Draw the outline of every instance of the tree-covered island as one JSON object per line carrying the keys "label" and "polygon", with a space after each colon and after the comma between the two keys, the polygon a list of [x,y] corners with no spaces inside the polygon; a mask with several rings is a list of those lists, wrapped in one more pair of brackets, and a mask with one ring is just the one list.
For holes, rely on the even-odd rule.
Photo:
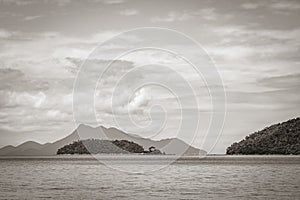
{"label": "tree-covered island", "polygon": [[300,118],[295,118],[282,123],[275,124],[255,133],[251,134],[241,141],[233,143],[229,148],[228,146],[226,153],[229,154],[284,154],[284,155],[288,154],[299,155],[300,153]]}
{"label": "tree-covered island", "polygon": [[154,147],[150,147],[148,151],[144,150],[143,146],[140,145],[131,141],[123,140],[116,140],[112,141],[108,140],[90,139],[86,139],[88,140],[82,140],[76,141],[71,144],[66,145],[61,148],[57,150],[57,154],[126,154],[130,153],[151,154],[162,154],[159,150]]}

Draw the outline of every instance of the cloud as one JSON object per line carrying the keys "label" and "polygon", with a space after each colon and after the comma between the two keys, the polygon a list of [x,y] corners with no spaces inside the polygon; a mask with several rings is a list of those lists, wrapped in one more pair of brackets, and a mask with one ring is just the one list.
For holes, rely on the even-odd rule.
{"label": "cloud", "polygon": [[204,8],[206,9],[201,9],[196,12],[195,15],[199,15],[202,18],[208,20],[215,20],[217,19],[217,15],[215,11],[215,8]]}
{"label": "cloud", "polygon": [[243,8],[249,10],[255,9],[259,7],[259,4],[255,3],[245,3],[240,6]]}
{"label": "cloud", "polygon": [[0,40],[3,39],[9,39],[19,35],[19,32],[15,31],[9,31],[4,29],[0,29]]}
{"label": "cloud", "polygon": [[[119,102],[119,105],[113,105],[115,106],[113,109],[115,114],[119,115],[120,114],[142,114],[145,110],[146,107],[151,100],[151,96],[149,94],[150,90],[144,87],[142,88],[141,88],[134,93],[132,97],[128,102],[127,99],[122,99],[124,100],[123,102]],[[118,97],[113,97],[116,98]]]}
{"label": "cloud", "polygon": [[26,77],[24,73],[19,70],[15,69],[7,68],[0,68],[0,90],[13,91],[32,91],[47,90],[49,86],[47,82],[42,80],[43,79],[32,79],[28,77]]}
{"label": "cloud", "polygon": [[24,19],[24,21],[30,21],[41,17],[43,16],[37,15],[33,16],[26,16]]}
{"label": "cloud", "polygon": [[179,12],[171,11],[173,12],[169,12],[167,16],[163,17],[154,17],[150,20],[153,22],[166,22],[181,21],[185,21],[189,19],[193,18],[193,16],[186,12],[181,13]]}
{"label": "cloud", "polygon": [[213,56],[219,56],[223,57],[227,59],[234,59],[239,60],[253,56],[257,52],[255,48],[248,46],[241,45],[237,45],[235,46],[221,46],[211,47],[207,49]]}
{"label": "cloud", "polygon": [[300,9],[300,3],[296,1],[280,1],[269,3],[261,1],[262,2],[251,2],[242,4],[241,7],[247,10],[251,10],[256,9],[260,7],[268,8],[277,11],[295,11]]}
{"label": "cloud", "polygon": [[240,25],[241,26],[220,26],[213,29],[213,33],[214,32],[221,35],[222,36],[230,36],[237,41],[240,40],[235,37],[243,38],[241,37],[247,38],[252,37],[257,39],[257,40],[263,37],[266,39],[283,40],[287,40],[300,41],[299,37],[298,37],[300,33],[300,28],[291,29],[287,30],[279,29],[267,29],[263,28],[259,29],[255,28],[251,29],[251,28]]}
{"label": "cloud", "polygon": [[216,20],[218,16],[216,12],[215,13],[215,8],[202,8],[204,9],[192,10],[185,10],[180,12],[176,11],[172,11],[167,14],[167,16],[161,17],[155,17],[151,18],[151,22],[168,22],[181,21],[185,21],[196,18],[203,19],[211,21],[212,20]]}
{"label": "cloud", "polygon": [[30,4],[31,4],[35,1],[29,0],[0,0],[0,4],[3,3],[3,4],[12,5],[22,6]]}
{"label": "cloud", "polygon": [[285,58],[291,57],[299,52],[300,38],[299,39],[300,29],[291,29],[287,30],[277,29],[257,29],[253,29],[243,26],[223,26],[219,27],[216,27],[213,31],[222,38],[221,42],[217,44],[208,46],[208,50],[212,53],[216,55],[223,56],[232,59],[241,59],[245,58],[249,59],[260,58],[260,60],[265,59],[270,59],[279,60]]}
{"label": "cloud", "polygon": [[228,109],[232,111],[239,112],[252,111],[256,110],[259,111],[264,110],[265,112],[269,111],[273,111],[293,108],[294,107],[299,107],[300,101],[299,88],[281,88],[274,89],[274,86],[272,90],[261,92],[235,91],[227,91],[228,103]]}
{"label": "cloud", "polygon": [[139,14],[139,11],[135,9],[127,9],[120,11],[120,15],[127,16],[131,16]]}
{"label": "cloud", "polygon": [[4,39],[2,38],[8,38],[12,36],[12,33],[2,29],[1,31],[0,29],[0,38]]}
{"label": "cloud", "polygon": [[42,92],[1,92],[1,96],[3,96],[5,100],[6,101],[2,102],[2,108],[5,107],[11,108],[16,107],[18,108],[26,106],[26,107],[33,108],[39,108],[45,100],[46,97],[44,93]]}
{"label": "cloud", "polygon": [[271,8],[277,10],[284,10],[295,11],[300,9],[300,3],[296,1],[281,1],[273,3],[272,3],[268,6]]}
{"label": "cloud", "polygon": [[277,76],[262,78],[258,80],[258,84],[261,84],[270,88],[283,89],[299,89],[300,87],[300,74],[286,74],[288,75]]}
{"label": "cloud", "polygon": [[[125,2],[125,0],[99,0],[102,2],[106,4],[120,4]],[[97,3],[97,0],[96,1]]]}

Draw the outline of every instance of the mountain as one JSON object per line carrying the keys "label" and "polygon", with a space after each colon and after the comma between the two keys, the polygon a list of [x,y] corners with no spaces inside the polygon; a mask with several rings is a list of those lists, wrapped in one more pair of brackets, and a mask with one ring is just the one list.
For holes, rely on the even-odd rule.
{"label": "mountain", "polygon": [[79,125],[79,127],[66,137],[62,139],[52,143],[40,144],[32,141],[26,142],[20,145],[15,147],[11,146],[6,146],[0,149],[0,156],[24,156],[39,155],[41,156],[56,155],[57,150],[66,145],[73,143],[74,141],[91,139],[112,140],[126,140],[134,142],[142,146],[146,149],[152,146],[167,154],[180,154],[181,152],[185,152],[184,155],[204,155],[207,153],[204,151],[190,146],[181,140],[176,138],[165,139],[157,141],[140,137],[133,134],[129,134],[122,131],[116,128],[107,128],[100,126],[95,128],[85,125]]}
{"label": "mountain", "polygon": [[282,123],[275,124],[260,131],[251,134],[241,141],[237,143],[233,143],[230,147],[227,148],[227,154],[291,154],[300,155],[300,118],[295,118]]}

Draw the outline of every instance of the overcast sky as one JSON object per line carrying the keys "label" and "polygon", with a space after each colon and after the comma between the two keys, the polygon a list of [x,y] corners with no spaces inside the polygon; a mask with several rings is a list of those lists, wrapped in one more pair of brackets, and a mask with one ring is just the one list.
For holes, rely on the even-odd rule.
{"label": "overcast sky", "polygon": [[[102,42],[124,31],[139,27],[162,27],[176,30],[185,34],[200,43],[214,61],[223,81],[227,99],[227,114],[223,132],[213,151],[215,153],[224,153],[227,146],[253,132],[275,123],[299,116],[300,109],[300,2],[287,0],[251,1],[211,1],[177,1],[172,0],[155,1],[97,0],[85,1],[55,0],[36,1],[26,0],[20,1],[0,0],[0,146],[11,144],[16,145],[27,140],[34,140],[42,143],[51,142],[66,136],[78,126],[73,119],[72,100],[73,85],[81,65],[91,52]],[[204,133],[208,126],[211,108],[209,95],[205,89],[203,81],[181,60],[164,53],[151,50],[146,50],[125,56],[113,66],[102,79],[95,97],[95,111],[99,124],[109,127],[117,126],[112,117],[120,119],[120,129],[144,136],[139,126],[145,126],[153,119],[153,127],[161,124],[155,122],[161,120],[161,109],[149,116],[149,110],[152,105],[161,104],[168,111],[166,125],[161,133],[152,138],[159,139],[175,136],[180,120],[180,107],[175,97],[164,89],[156,86],[142,87],[130,94],[133,98],[128,102],[125,96],[130,92],[130,83],[151,78],[154,82],[168,78],[170,84],[175,86],[178,81],[175,76],[170,75],[169,71],[155,67],[138,72],[124,81],[117,95],[113,113],[111,109],[111,96],[119,79],[137,66],[154,62],[174,67],[193,86],[198,106],[186,109],[196,109],[200,114],[200,129],[193,144],[200,148]],[[100,75],[93,68],[102,67],[114,57],[120,49],[129,44],[142,42],[145,38],[137,37],[122,38],[123,43],[108,46],[106,53],[97,56],[89,72],[95,77]],[[190,55],[198,49],[192,49],[169,38],[161,38],[161,42],[168,46],[177,45]],[[122,117],[127,110],[138,126],[124,125]],[[191,94],[182,92],[183,97],[188,99]],[[216,139],[208,136],[208,140]]]}

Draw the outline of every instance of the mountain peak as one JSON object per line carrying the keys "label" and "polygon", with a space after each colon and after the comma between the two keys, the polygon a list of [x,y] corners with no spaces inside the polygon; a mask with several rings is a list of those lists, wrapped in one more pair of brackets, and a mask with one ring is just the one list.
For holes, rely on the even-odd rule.
{"label": "mountain peak", "polygon": [[55,155],[58,149],[75,141],[88,139],[111,140],[125,140],[129,141],[134,142],[144,147],[144,149],[148,149],[149,147],[154,146],[158,149],[167,154],[182,154],[182,152],[187,152],[184,154],[193,155],[198,155],[204,151],[193,147],[187,144],[183,141],[179,139],[175,138],[171,138],[165,139],[158,141],[145,138],[129,133],[126,133],[114,127],[107,128],[103,126],[93,127],[84,124],[80,124],[71,134],[64,138],[53,143],[48,143],[43,145],[36,142],[30,141],[24,143],[16,147],[7,147],[2,151],[0,148],[0,155]]}
{"label": "mountain peak", "polygon": [[84,128],[94,128],[92,126],[84,124],[79,124],[77,128],[77,129]]}

